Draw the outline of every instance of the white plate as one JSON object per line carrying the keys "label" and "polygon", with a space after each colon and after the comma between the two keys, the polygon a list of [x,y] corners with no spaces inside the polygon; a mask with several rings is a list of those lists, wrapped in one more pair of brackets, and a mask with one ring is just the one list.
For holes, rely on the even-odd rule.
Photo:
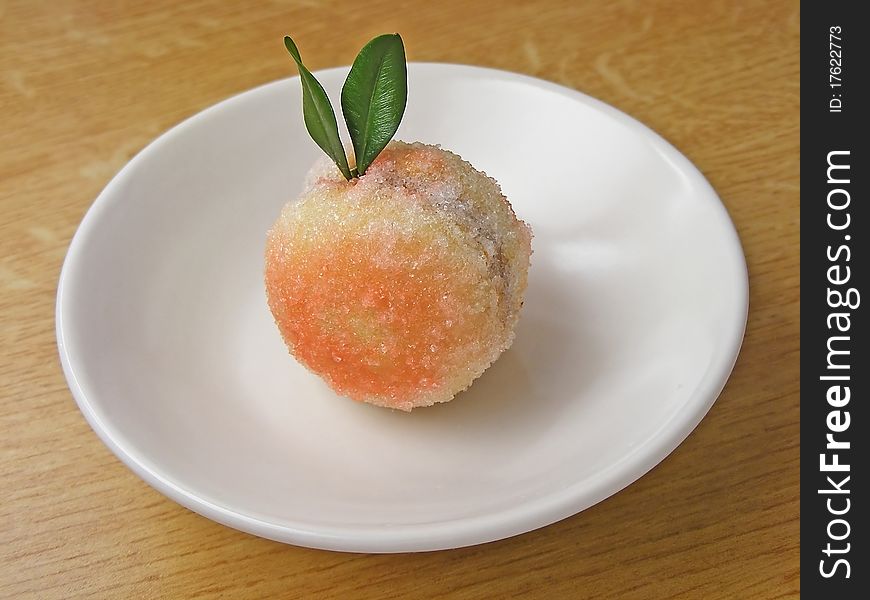
{"label": "white plate", "polygon": [[[285,201],[299,194],[303,175],[320,152],[304,131],[298,79],[279,81],[231,98],[183,122],[143,150],[112,180],[87,213],[69,249],[58,290],[57,333],[63,368],[81,411],[105,443],[144,480],[174,500],[211,519],[257,535],[304,546],[350,551],[391,552],[440,549],[481,543],[529,531],[582,511],[636,480],[670,453],[700,421],[720,392],[738,354],[747,312],[747,273],[739,241],[722,203],[696,168],[664,140],[630,117],[581,93],[529,77],[468,66],[413,64],[409,70],[410,104],[397,138],[442,144],[497,179],[519,215],[535,232],[529,288],[515,344],[467,391],[450,403],[405,414],[341,399],[288,355],[267,309],[262,282],[264,235]],[[337,99],[346,68],[317,73],[328,92]]]}

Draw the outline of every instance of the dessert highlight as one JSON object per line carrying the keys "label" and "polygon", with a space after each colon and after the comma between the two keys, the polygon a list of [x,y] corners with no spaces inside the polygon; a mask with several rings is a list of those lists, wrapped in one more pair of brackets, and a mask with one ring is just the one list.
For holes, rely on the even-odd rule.
{"label": "dessert highlight", "polygon": [[299,68],[303,89],[303,112],[308,131],[327,155],[311,168],[300,197],[287,203],[266,237],[265,282],[268,305],[290,353],[307,368],[322,377],[340,396],[404,411],[451,400],[482,374],[512,342],[526,287],[531,251],[531,229],[515,215],[497,182],[455,154],[434,145],[391,141],[404,111],[407,89],[404,47],[398,34],[375,37],[358,55],[342,91],[342,108],[354,149],[348,160],[326,92],[304,66],[294,42],[288,37],[284,42]]}

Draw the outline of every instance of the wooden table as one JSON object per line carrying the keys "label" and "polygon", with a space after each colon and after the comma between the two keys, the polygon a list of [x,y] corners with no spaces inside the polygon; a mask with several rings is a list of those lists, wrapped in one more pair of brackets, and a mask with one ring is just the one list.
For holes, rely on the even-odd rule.
{"label": "wooden table", "polygon": [[[199,0],[22,2],[0,2],[0,404],[0,598],[265,598],[547,597],[552,598],[776,598],[798,596],[799,440],[799,7],[796,1],[579,2],[575,0],[475,2],[460,0],[346,3],[314,0],[250,3]],[[402,32],[410,60],[479,64],[531,74],[584,91],[635,116],[664,135],[698,165],[719,192],[740,231],[751,274],[751,309],[744,347],[727,388],[701,425],[670,457],[631,487],[577,516],[535,532],[483,546],[433,553],[397,555],[352,555],[285,546],[222,527],[167,500],[132,474],[98,441],[73,402],[58,364],[54,333],[54,295],[64,252],[85,210],[108,180],[133,154],[169,126],[230,95],[295,72],[280,46],[281,35],[291,32],[308,50],[306,57],[313,69],[348,63],[368,38],[385,31]]]}

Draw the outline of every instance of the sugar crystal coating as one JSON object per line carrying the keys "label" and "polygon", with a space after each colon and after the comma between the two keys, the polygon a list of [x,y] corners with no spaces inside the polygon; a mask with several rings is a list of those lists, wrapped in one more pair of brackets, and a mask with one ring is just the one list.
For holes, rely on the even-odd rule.
{"label": "sugar crystal coating", "polygon": [[322,159],[310,170],[302,197],[287,204],[267,236],[265,280],[268,303],[283,338],[291,353],[306,367],[321,376],[337,392],[352,399],[403,410],[448,401],[471,384],[511,344],[525,289],[531,249],[531,231],[525,223],[517,219],[497,183],[456,155],[435,146],[392,141],[360,178],[346,181],[328,159]]}

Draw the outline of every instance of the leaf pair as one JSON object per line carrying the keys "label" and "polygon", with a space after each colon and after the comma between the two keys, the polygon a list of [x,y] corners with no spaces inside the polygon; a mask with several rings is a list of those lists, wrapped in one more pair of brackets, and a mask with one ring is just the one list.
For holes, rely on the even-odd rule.
{"label": "leaf pair", "polygon": [[407,70],[403,43],[399,34],[388,34],[375,37],[358,54],[342,89],[341,105],[356,157],[356,168],[350,170],[339,135],[334,111],[322,86],[303,64],[297,47],[289,35],[284,38],[285,46],[297,64],[303,89],[303,115],[307,130],[313,139],[333,160],[346,179],[361,176],[387,144],[396,132],[404,112],[407,98]]}

